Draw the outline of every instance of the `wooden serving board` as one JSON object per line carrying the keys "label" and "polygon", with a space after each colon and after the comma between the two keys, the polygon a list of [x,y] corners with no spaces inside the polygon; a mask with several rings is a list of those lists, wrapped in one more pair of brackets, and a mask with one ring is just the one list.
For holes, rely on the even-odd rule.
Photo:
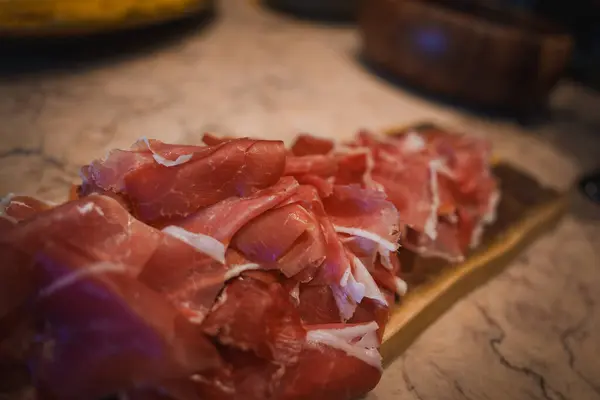
{"label": "wooden serving board", "polygon": [[[399,255],[401,259],[403,271],[409,271],[409,291],[393,311],[384,336],[381,352],[386,366],[405,351],[410,344],[430,325],[461,298],[499,273],[530,243],[557,223],[567,207],[567,195],[548,188],[544,187],[532,177],[508,164],[500,162],[495,165],[493,169],[500,182],[502,196],[499,204],[496,223],[486,228],[481,246],[470,254],[464,263],[452,265],[444,261],[419,257],[408,251],[401,249]],[[415,128],[425,131],[433,128],[428,124]]]}

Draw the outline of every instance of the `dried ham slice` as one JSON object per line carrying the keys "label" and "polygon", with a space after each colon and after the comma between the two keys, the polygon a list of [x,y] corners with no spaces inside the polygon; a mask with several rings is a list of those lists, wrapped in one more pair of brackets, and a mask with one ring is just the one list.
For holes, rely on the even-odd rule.
{"label": "dried ham slice", "polygon": [[[182,221],[175,226],[189,233],[186,237],[193,238],[192,233],[199,240],[206,236],[213,238],[222,244],[221,250],[216,250],[214,256],[219,261],[224,262],[225,252],[236,232],[255,218],[284,201],[292,195],[298,187],[298,183],[292,177],[284,177],[276,184],[268,188],[259,191],[247,197],[231,197],[201,210]],[[171,228],[172,231],[181,233],[181,230],[175,230],[168,226],[165,230]]]}
{"label": "dried ham slice", "polygon": [[214,135],[210,133],[204,133],[202,139],[203,143],[209,146],[213,146],[227,142],[231,140],[233,140],[236,138],[228,137],[219,137]]}
{"label": "dried ham slice", "polygon": [[135,386],[147,385],[218,366],[220,359],[216,350],[208,339],[199,334],[189,335],[176,327],[177,314],[164,297],[149,289],[129,275],[126,267],[109,263],[89,264],[88,258],[56,248],[50,248],[37,258],[36,268],[41,288],[35,305],[36,311],[45,317],[46,324],[37,347],[36,356],[32,361],[34,378],[47,390],[62,399],[80,399],[99,398]]}
{"label": "dried ham slice", "polygon": [[392,203],[388,201],[384,193],[368,189],[363,189],[355,185],[344,186],[336,185],[332,195],[323,200],[326,213],[333,224],[336,232],[366,239],[376,243],[381,252],[395,252],[398,248],[398,243],[400,231],[398,225],[399,217],[398,212]]}
{"label": "dried ham slice", "polygon": [[19,222],[29,218],[40,212],[51,208],[52,205],[44,201],[28,196],[9,194],[0,200],[0,229],[11,226]]}
{"label": "dried ham slice", "polygon": [[104,159],[95,161],[82,169],[84,194],[95,190],[115,192],[125,198],[130,204],[135,215],[145,222],[158,225],[174,218],[186,217],[201,208],[206,207],[233,196],[247,196],[256,190],[268,187],[279,181],[285,167],[285,150],[282,142],[245,139],[236,139],[213,146],[203,147],[166,145],[156,141],[151,142],[153,150],[161,152],[163,158],[193,154],[189,161],[172,166],[166,166],[155,161],[153,151],[141,149],[138,142],[130,151],[117,150],[112,152]]}
{"label": "dried ham slice", "polygon": [[293,176],[310,175],[314,175],[322,177],[330,177],[335,175],[337,170],[337,163],[334,157],[326,155],[309,155],[305,156],[288,156],[286,160],[285,175]]}
{"label": "dried ham slice", "polygon": [[126,265],[131,276],[137,276],[159,242],[159,233],[134,218],[114,200],[109,197],[94,195],[60,205],[36,215],[36,217],[20,224],[7,235],[0,237],[0,242],[32,256],[51,246],[63,248],[67,251],[84,254],[93,261],[104,261]]}
{"label": "dried ham slice", "polygon": [[13,307],[24,302],[30,293],[35,255],[43,254],[45,248],[59,248],[67,252],[76,252],[89,258],[90,262],[108,262],[126,265],[129,275],[138,276],[158,241],[158,233],[136,220],[115,201],[103,196],[91,196],[86,198],[64,204],[51,209],[39,212],[34,218],[27,219],[8,231],[0,234],[0,249],[3,255],[4,262],[0,268],[0,275],[4,278],[0,282],[2,295],[4,301],[0,302],[0,318]]}
{"label": "dried ham slice", "polygon": [[118,394],[128,399],[185,400],[215,399],[232,400],[352,399],[367,393],[381,378],[381,358],[378,351],[395,297],[405,294],[406,284],[399,277],[398,241],[422,254],[458,260],[479,239],[483,225],[493,220],[498,196],[497,185],[489,170],[489,148],[483,141],[435,132],[425,135],[414,132],[396,138],[381,138],[362,130],[352,142],[339,146],[326,139],[301,134],[289,151],[278,141],[220,138],[206,133],[202,139],[206,146],[177,145],[142,139],[127,150],[117,150],[81,169],[83,183],[69,202],[54,207],[28,198],[11,197],[0,204],[0,253],[4,261],[0,271],[0,373],[6,364],[17,370],[29,361],[38,397],[48,399],[86,399]]}
{"label": "dried ham slice", "polygon": [[[354,148],[367,147],[371,150],[374,161],[371,177],[381,185],[400,213],[400,221],[413,232],[402,241],[406,246],[425,256],[442,257],[456,262],[463,259],[468,249],[477,245],[484,225],[492,220],[499,196],[496,182],[490,171],[490,148],[487,142],[466,136],[437,131],[421,134],[413,132],[390,138],[380,138],[363,131],[349,145]],[[365,161],[354,167],[354,172],[338,174],[335,181],[349,183],[367,169]]]}
{"label": "dried ham slice", "polygon": [[271,265],[278,269],[288,278],[295,277],[301,280],[310,280],[325,258],[326,252],[320,226],[315,216],[298,204],[287,204],[267,212],[250,222],[235,235],[233,245],[249,259],[263,265]]}
{"label": "dried ham slice", "polygon": [[269,360],[280,365],[290,365],[296,362],[304,341],[305,332],[298,314],[292,305],[288,295],[278,282],[268,283],[258,279],[247,278],[237,279],[230,283],[222,293],[203,326],[204,331],[208,334],[215,337],[221,345],[230,346],[245,351],[251,351],[258,357]]}
{"label": "dried ham slice", "polygon": [[316,137],[308,134],[299,134],[291,148],[292,153],[296,156],[317,155],[325,155],[331,152],[334,148],[334,142],[328,139]]}
{"label": "dried ham slice", "polygon": [[[287,293],[280,284],[267,277],[254,276],[233,280],[223,292],[203,326],[206,333],[212,336],[225,349],[222,353],[228,366],[225,371],[207,376],[200,376],[195,379],[205,393],[210,390],[215,398],[235,398],[264,399],[273,398],[273,391],[277,388],[286,369],[296,364],[304,345],[306,333],[298,314]],[[220,386],[215,381],[221,379]],[[216,392],[221,392],[219,396],[214,396]]]}
{"label": "dried ham slice", "polygon": [[334,399],[348,400],[359,398],[375,387],[381,376],[380,357],[376,348],[379,344],[375,334],[377,327],[376,322],[366,324],[350,325],[308,326],[307,343],[295,368],[288,370],[280,387],[280,392],[277,398],[290,399],[303,399],[308,398],[318,400]]}

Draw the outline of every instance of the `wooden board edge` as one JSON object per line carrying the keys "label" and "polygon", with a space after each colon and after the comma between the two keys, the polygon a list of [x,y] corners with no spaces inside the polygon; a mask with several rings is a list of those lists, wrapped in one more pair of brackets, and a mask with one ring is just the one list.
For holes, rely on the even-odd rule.
{"label": "wooden board edge", "polygon": [[568,204],[568,195],[564,194],[557,198],[533,209],[519,222],[509,228],[489,246],[468,258],[464,263],[454,266],[450,266],[432,282],[417,287],[404,298],[399,306],[393,310],[385,332],[381,349],[384,367],[387,366],[403,353],[422,332],[463,297],[504,270],[510,262],[528,245],[556,224],[565,212]]}

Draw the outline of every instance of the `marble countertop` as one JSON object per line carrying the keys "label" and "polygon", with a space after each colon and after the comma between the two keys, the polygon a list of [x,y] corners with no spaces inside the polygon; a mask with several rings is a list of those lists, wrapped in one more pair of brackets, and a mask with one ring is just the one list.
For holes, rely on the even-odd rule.
{"label": "marble countertop", "polygon": [[[533,128],[523,128],[509,120],[497,121],[468,114],[450,106],[433,103],[394,86],[369,73],[355,60],[360,41],[353,28],[312,25],[269,12],[248,1],[221,0],[218,18],[208,26],[125,57],[108,57],[102,61],[74,63],[63,68],[0,77],[0,192],[31,193],[53,201],[63,200],[71,183],[77,181],[78,166],[116,147],[126,147],[143,135],[172,142],[198,143],[202,131],[290,140],[299,130],[339,138],[350,137],[360,127],[377,129],[429,120],[491,139],[499,156],[538,177],[542,182],[566,190],[580,173],[598,166],[600,158],[600,97],[570,82],[559,85],[552,99],[552,119]],[[430,327],[401,358],[387,369],[379,386],[369,395],[368,400],[509,399],[600,399],[600,210],[577,196],[570,213],[560,224],[521,255],[503,274],[468,296]]]}

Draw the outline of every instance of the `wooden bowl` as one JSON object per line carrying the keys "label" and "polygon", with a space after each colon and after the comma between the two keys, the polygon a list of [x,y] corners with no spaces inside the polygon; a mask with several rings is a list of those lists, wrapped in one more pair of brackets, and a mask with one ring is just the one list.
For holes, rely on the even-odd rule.
{"label": "wooden bowl", "polygon": [[213,7],[214,0],[0,0],[0,37],[23,38],[74,36],[92,34],[100,32],[114,31],[157,24],[178,19],[188,15],[208,11]]}
{"label": "wooden bowl", "polygon": [[522,111],[536,109],[544,106],[550,91],[562,75],[569,60],[572,47],[572,38],[563,29],[536,16],[471,0],[365,0],[361,4],[358,16],[363,42],[363,57],[370,64],[385,73],[393,75],[409,85],[458,101],[488,108]]}

